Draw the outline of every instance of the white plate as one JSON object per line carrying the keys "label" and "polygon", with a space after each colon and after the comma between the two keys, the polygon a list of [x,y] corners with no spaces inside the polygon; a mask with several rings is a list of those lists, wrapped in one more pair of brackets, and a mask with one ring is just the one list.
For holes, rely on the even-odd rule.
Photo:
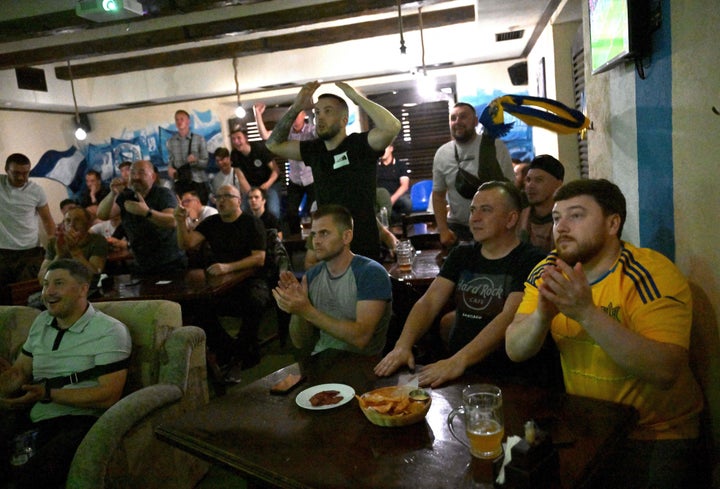
{"label": "white plate", "polygon": [[[342,384],[328,383],[307,388],[298,394],[295,399],[297,405],[303,408],[311,410],[323,410],[335,408],[345,404],[351,400],[355,394],[354,389],[348,385]],[[320,406],[313,406],[310,402],[310,398],[321,391],[325,391],[328,390],[334,390],[339,392],[338,395],[342,397],[341,401],[335,404]]]}

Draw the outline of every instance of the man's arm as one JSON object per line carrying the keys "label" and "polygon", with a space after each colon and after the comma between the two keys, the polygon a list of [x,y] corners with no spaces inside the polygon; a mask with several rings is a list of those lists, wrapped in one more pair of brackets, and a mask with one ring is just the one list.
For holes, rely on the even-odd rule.
{"label": "man's arm", "polygon": [[120,191],[119,184],[113,185],[111,183],[111,192],[106,196],[102,200],[98,206],[97,211],[97,217],[101,220],[108,220],[120,214],[120,209],[116,202],[116,198]]}
{"label": "man's arm", "polygon": [[269,189],[275,182],[279,176],[279,170],[277,164],[273,158],[268,164],[271,169],[271,173],[268,179],[260,186],[265,190]]}
{"label": "man's arm", "polygon": [[301,89],[290,107],[277,123],[266,143],[268,149],[273,153],[284,158],[294,160],[301,160],[300,141],[294,140],[288,140],[289,134],[293,123],[298,114],[307,107],[312,106],[312,101],[313,94],[321,84],[316,81],[305,83]]}
{"label": "man's arm", "polygon": [[376,366],[374,370],[377,375],[382,376],[392,375],[400,366],[407,365],[410,369],[415,368],[414,358],[412,354],[412,347],[429,329],[437,315],[452,295],[455,288],[455,283],[441,276],[435,278],[428,289],[412,308],[403,327],[401,334],[394,347]]}
{"label": "man's arm", "polygon": [[37,207],[36,209],[41,220],[46,234],[49,238],[55,235],[56,225],[52,217],[48,204],[45,205]]}
{"label": "man's arm", "polygon": [[512,292],[508,296],[501,312],[476,335],[476,337],[451,357],[426,366],[420,373],[418,380],[421,385],[429,385],[434,388],[459,377],[464,373],[466,369],[480,362],[503,344],[506,331],[523,297],[523,292]]}
{"label": "man's arm", "polygon": [[264,250],[252,250],[251,255],[240,260],[227,263],[216,263],[209,266],[207,270],[210,275],[220,275],[242,270],[257,268],[258,269],[264,266],[266,251]]}
{"label": "man's arm", "polygon": [[267,141],[272,133],[272,132],[267,129],[263,119],[263,115],[266,108],[266,104],[262,103],[255,103],[253,106],[254,113],[258,131],[260,136],[263,140]]}
{"label": "man's arm", "polygon": [[408,191],[409,187],[409,183],[410,179],[406,176],[401,176],[399,179],[400,184],[397,190],[391,196],[391,201],[393,206],[397,200]]}
{"label": "man's arm", "polygon": [[20,390],[21,386],[29,383],[32,379],[32,357],[28,356],[21,352],[19,356],[16,360],[13,365],[0,373],[0,399],[5,399],[16,394]]}
{"label": "man's arm", "polygon": [[359,348],[367,346],[384,314],[388,302],[383,300],[368,300],[358,301],[356,307],[356,320],[339,319],[331,316],[319,310],[310,302],[307,289],[307,281],[304,276],[302,284],[292,280],[287,274],[283,274],[277,288],[273,289],[273,294],[280,308],[284,311],[298,316],[308,323],[340,340]]}
{"label": "man's arm", "polygon": [[235,173],[240,190],[243,195],[247,194],[250,190],[251,187],[244,174],[241,169],[237,168],[232,168]]}
{"label": "man's arm", "polygon": [[[645,337],[629,329],[602,311],[593,301],[591,287],[579,261],[573,268],[558,258],[555,266],[546,266],[541,276],[542,282],[538,289],[539,293],[538,308],[529,317],[535,319],[526,330],[536,341],[543,329],[548,330],[553,311],[560,312],[579,323],[606,353],[625,371],[661,389],[666,389],[672,386],[682,371],[682,366],[687,363],[688,351],[677,345],[656,341]],[[513,360],[522,359],[523,353],[535,353],[540,347],[526,340],[525,343],[535,347],[535,351],[523,345],[521,328],[515,328],[515,321],[507,333],[506,349]],[[688,307],[679,303],[678,307]]]}
{"label": "man's arm", "polygon": [[174,207],[169,207],[159,210],[151,209],[140,194],[136,193],[138,201],[125,200],[124,204],[125,210],[129,213],[147,218],[151,223],[159,227],[168,228],[175,228]]}
{"label": "man's arm", "polygon": [[433,212],[435,217],[437,229],[440,235],[441,244],[447,247],[452,246],[457,240],[455,233],[449,229],[447,219],[447,207],[446,192],[432,191],[431,195],[433,206]]}
{"label": "man's arm", "polygon": [[179,249],[186,250],[193,249],[200,245],[205,239],[204,235],[195,230],[190,230],[187,225],[187,218],[188,214],[187,209],[180,205],[178,205],[173,211],[173,215],[176,225],[176,236]]}
{"label": "man's arm", "polygon": [[197,160],[194,164],[195,167],[205,170],[207,167],[209,160],[209,155],[207,149],[207,145],[206,141],[203,136],[198,135],[199,139]]}
{"label": "man's arm", "polygon": [[340,88],[350,100],[360,107],[365,112],[375,125],[370,131],[368,135],[368,143],[375,151],[383,151],[396,137],[400,131],[401,127],[400,121],[389,111],[377,103],[373,102],[361,95],[353,88],[349,85],[343,82],[336,82],[336,86]]}
{"label": "man's arm", "polygon": [[299,349],[311,348],[317,342],[316,335],[317,330],[303,318],[292,314],[289,326],[289,335],[294,346]]}

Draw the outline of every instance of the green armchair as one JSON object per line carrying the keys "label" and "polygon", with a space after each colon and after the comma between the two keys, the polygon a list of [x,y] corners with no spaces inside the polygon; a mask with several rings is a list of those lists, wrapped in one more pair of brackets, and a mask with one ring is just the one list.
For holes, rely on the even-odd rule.
{"label": "green armchair", "polygon": [[[201,329],[193,326],[183,326],[180,305],[174,302],[158,300],[154,301],[129,301],[94,303],[95,308],[124,322],[130,330],[133,346],[129,373],[123,398],[102,415],[81,443],[72,462],[66,485],[67,489],[165,488],[192,488],[207,473],[207,463],[156,439],[153,431],[159,423],[171,420],[208,402],[208,392],[205,357],[205,335]],[[0,355],[13,359],[22,345],[32,321],[39,311],[27,307],[17,306],[0,306]]]}

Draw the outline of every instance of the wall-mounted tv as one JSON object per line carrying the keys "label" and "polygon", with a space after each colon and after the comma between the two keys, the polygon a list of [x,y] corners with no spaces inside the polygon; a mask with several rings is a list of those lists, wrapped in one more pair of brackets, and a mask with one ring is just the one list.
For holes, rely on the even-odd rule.
{"label": "wall-mounted tv", "polygon": [[603,72],[627,60],[633,59],[637,60],[648,55],[650,50],[649,13],[648,0],[588,0],[590,24],[592,74]]}

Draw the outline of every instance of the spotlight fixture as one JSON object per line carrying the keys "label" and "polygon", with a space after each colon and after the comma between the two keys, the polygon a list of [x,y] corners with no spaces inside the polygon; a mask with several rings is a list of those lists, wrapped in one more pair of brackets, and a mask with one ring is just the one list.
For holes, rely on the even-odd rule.
{"label": "spotlight fixture", "polygon": [[237,65],[237,57],[233,57],[233,62],[234,78],[235,86],[237,101],[237,108],[235,109],[235,113],[236,117],[241,119],[246,116],[246,110],[242,107],[240,94],[239,87]]}
{"label": "spotlight fixture", "polygon": [[75,132],[75,136],[77,140],[81,141],[85,140],[87,136],[87,132],[80,120],[80,115],[78,109],[75,91],[74,86],[74,82],[72,74],[71,65],[69,60],[67,60],[68,72],[70,80],[73,99],[75,116],[75,124],[76,128]]}

